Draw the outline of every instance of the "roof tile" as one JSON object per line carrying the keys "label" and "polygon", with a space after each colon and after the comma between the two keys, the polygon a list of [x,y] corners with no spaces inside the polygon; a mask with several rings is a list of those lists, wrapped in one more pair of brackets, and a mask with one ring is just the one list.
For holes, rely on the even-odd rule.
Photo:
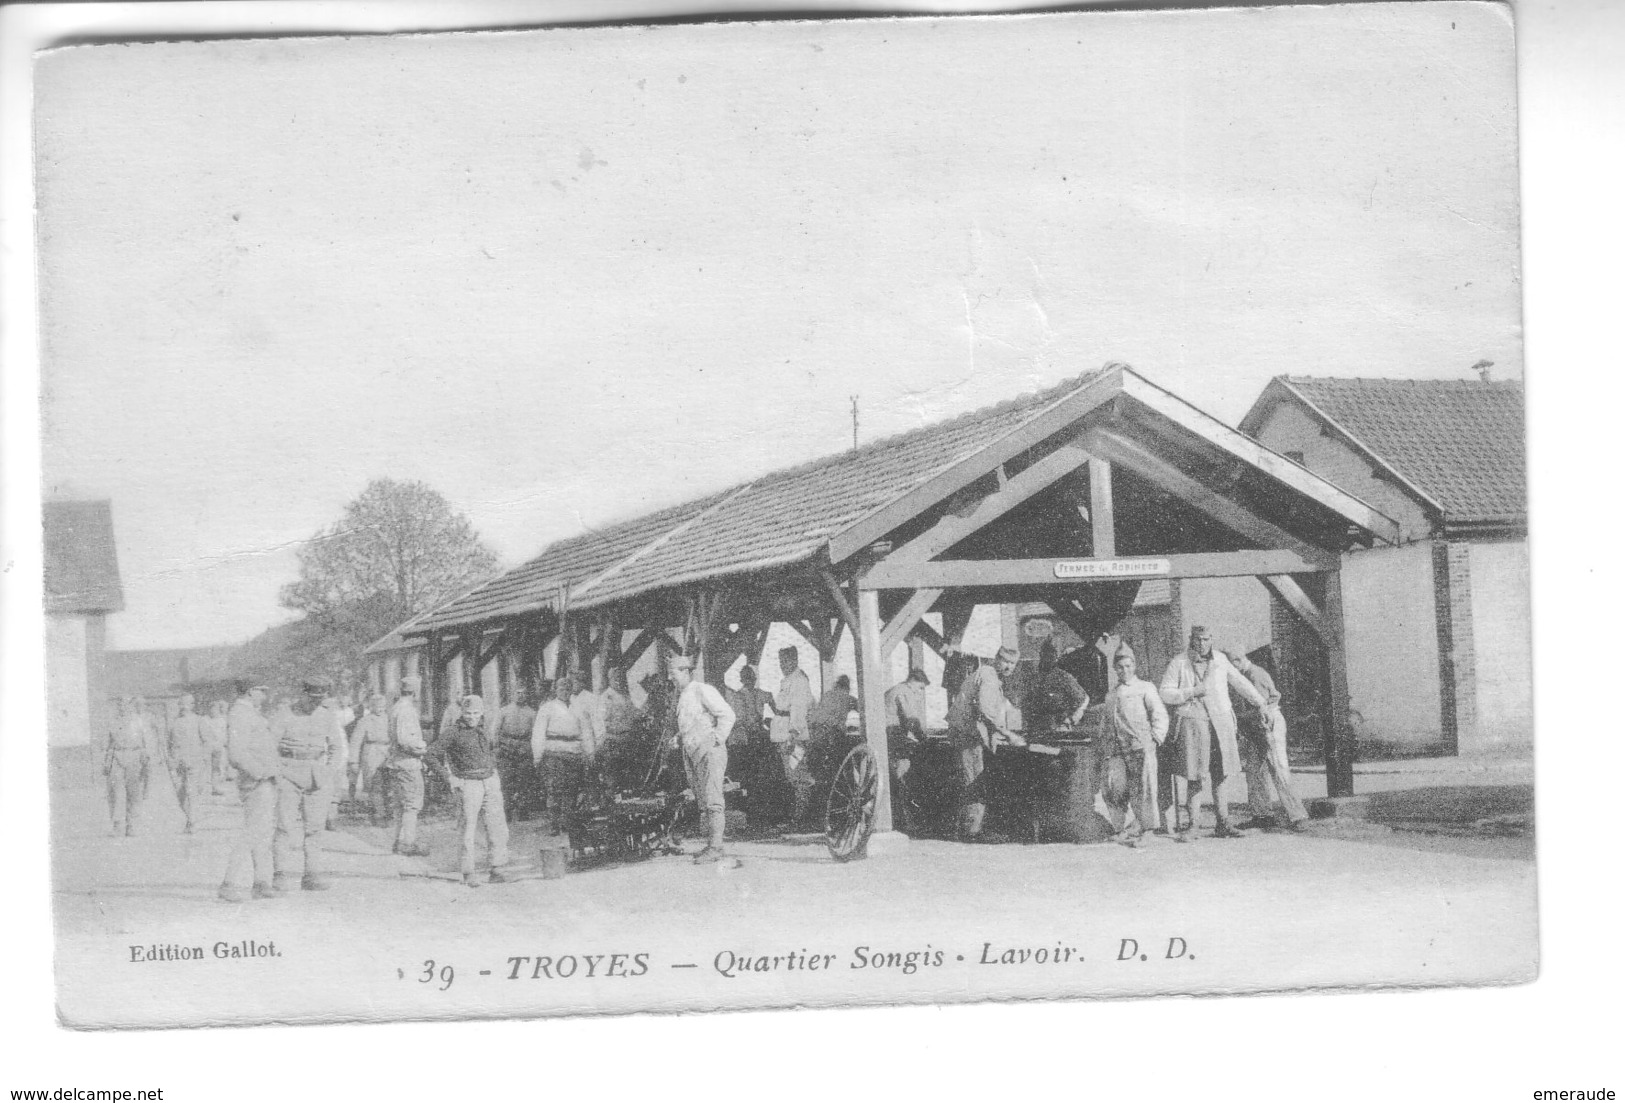
{"label": "roof tile", "polygon": [[1521,519],[1527,516],[1523,387],[1518,381],[1361,379],[1288,376],[1285,381],[1402,476],[1440,504],[1451,521],[1462,522]]}

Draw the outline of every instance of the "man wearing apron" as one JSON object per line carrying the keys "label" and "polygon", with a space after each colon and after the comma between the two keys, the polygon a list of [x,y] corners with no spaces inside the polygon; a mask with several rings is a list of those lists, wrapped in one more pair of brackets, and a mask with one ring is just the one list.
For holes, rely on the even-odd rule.
{"label": "man wearing apron", "polygon": [[[1229,780],[1242,772],[1236,736],[1236,719],[1226,687],[1257,708],[1264,708],[1263,696],[1213,646],[1211,634],[1205,626],[1193,626],[1187,651],[1171,660],[1159,687],[1163,703],[1173,711],[1174,745],[1169,751],[1173,778],[1185,780],[1184,817],[1182,824],[1176,808],[1172,814],[1177,842],[1191,842],[1200,796],[1204,781],[1211,778],[1216,819],[1215,838],[1236,838],[1245,834],[1230,825],[1228,804]],[[1159,802],[1166,815],[1175,794],[1159,792]]]}

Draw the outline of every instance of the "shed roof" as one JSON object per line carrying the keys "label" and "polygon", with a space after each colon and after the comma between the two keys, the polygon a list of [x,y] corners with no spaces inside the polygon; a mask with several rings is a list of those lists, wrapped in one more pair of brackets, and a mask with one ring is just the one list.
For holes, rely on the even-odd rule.
{"label": "shed roof", "polygon": [[108,613],[123,610],[124,604],[113,533],[110,502],[105,500],[85,501],[47,501],[43,507],[44,588],[46,612],[50,614]]}
{"label": "shed roof", "polygon": [[1070,395],[1101,372],[1091,372],[1045,390],[757,478],[714,494],[554,543],[529,562],[438,609],[402,631],[413,635],[446,626],[515,615],[553,605],[560,586],[569,587],[571,605],[602,605],[650,588],[806,559],[823,547],[832,533],[998,438],[1038,411]]}
{"label": "shed roof", "polygon": [[1527,516],[1524,400],[1522,384],[1516,381],[1378,379],[1282,376],[1272,381],[1241,423],[1243,432],[1256,433],[1270,410],[1283,401],[1295,401],[1332,428],[1370,460],[1389,471],[1452,521],[1460,523],[1522,522]]}
{"label": "shed roof", "polygon": [[[894,527],[897,514],[945,484],[967,481],[966,470],[1020,450],[1046,434],[1058,432],[1117,395],[1149,403],[1147,416],[1164,416],[1227,457],[1258,462],[1267,451],[1117,364],[1040,391],[801,465],[777,471],[717,493],[550,545],[532,561],[441,607],[402,631],[410,637],[445,627],[488,622],[554,605],[563,586],[571,608],[602,606],[662,588],[806,561],[827,553],[833,562]],[[1393,524],[1341,491],[1277,456],[1266,475],[1307,498],[1320,495],[1316,519],[1332,518],[1340,528]]]}

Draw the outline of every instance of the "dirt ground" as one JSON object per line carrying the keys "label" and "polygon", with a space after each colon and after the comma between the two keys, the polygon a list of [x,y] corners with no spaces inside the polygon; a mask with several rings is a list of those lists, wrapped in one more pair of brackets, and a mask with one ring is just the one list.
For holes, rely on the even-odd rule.
{"label": "dirt ground", "polygon": [[[388,831],[351,821],[323,837],[334,888],[234,906],[215,896],[239,819],[235,794],[209,800],[195,835],[180,834],[182,817],[166,785],[156,784],[145,834],[113,838],[103,796],[76,772],[58,771],[52,805],[59,1000],[66,1021],[87,1025],[539,1014],[831,1002],[939,1001],[1048,995],[1109,996],[1175,991],[1254,991],[1299,986],[1510,982],[1533,977],[1536,953],[1531,779],[1527,765],[1439,762],[1361,775],[1356,786],[1372,795],[1368,822],[1318,822],[1307,836],[1257,832],[1237,841],[1201,837],[1188,847],[1157,837],[1137,851],[1113,845],[975,845],[917,839],[898,854],[837,864],[814,835],[734,842],[739,868],[713,869],[669,857],[540,879],[536,857],[546,840],[531,823],[514,828],[515,882],[470,889],[458,884],[456,824],[443,817],[425,822],[428,860],[392,856]],[[646,980],[522,986],[533,960],[562,950],[645,955]],[[205,972],[186,964],[132,965],[136,945],[212,945],[221,940],[276,942],[280,960]],[[829,951],[836,973],[729,977],[718,961],[796,949]],[[1073,948],[1087,968],[1060,973],[1028,965],[1003,969],[983,960],[1006,946]],[[864,947],[946,952],[943,967],[900,974],[855,964]],[[428,960],[460,970],[447,989],[410,979]],[[1136,969],[1127,942],[1156,950]],[[1301,796],[1317,796],[1317,776],[1304,774]],[[1176,937],[1191,951],[1172,961]],[[261,979],[243,987],[244,969]]]}

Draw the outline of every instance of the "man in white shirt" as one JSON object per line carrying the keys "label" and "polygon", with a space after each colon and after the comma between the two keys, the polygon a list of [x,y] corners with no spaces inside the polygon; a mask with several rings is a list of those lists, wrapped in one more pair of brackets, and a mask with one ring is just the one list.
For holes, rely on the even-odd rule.
{"label": "man in white shirt", "polygon": [[597,749],[595,730],[590,720],[582,722],[589,709],[573,707],[574,687],[572,678],[566,674],[554,684],[552,695],[538,708],[531,735],[532,759],[537,768],[549,814],[551,832],[556,835],[565,832],[567,814],[575,801]]}
{"label": "man in white shirt", "polygon": [[577,673],[568,676],[570,687],[569,708],[580,726],[583,741],[591,745],[595,752],[603,743],[603,721],[602,704],[598,696],[590,690],[590,677],[584,673]]}
{"label": "man in white shirt", "polygon": [[1236,838],[1246,834],[1231,826],[1228,807],[1229,781],[1242,771],[1236,736],[1236,720],[1227,688],[1254,708],[1263,709],[1266,703],[1255,687],[1214,648],[1211,633],[1202,625],[1191,629],[1189,648],[1171,660],[1160,684],[1160,696],[1173,715],[1173,778],[1185,778],[1184,823],[1179,825],[1177,808],[1169,815],[1172,793],[1158,792],[1166,820],[1173,820],[1176,841],[1189,842],[1194,831],[1200,793],[1205,782],[1211,781],[1216,822],[1214,838]]}
{"label": "man in white shirt", "polygon": [[678,695],[676,708],[678,745],[685,759],[691,784],[698,804],[704,815],[708,833],[708,844],[694,858],[696,865],[725,859],[724,842],[726,819],[723,787],[728,757],[727,738],[736,720],[734,711],[719,692],[694,676],[694,659],[680,655],[671,661],[671,678]]}
{"label": "man in white shirt", "polygon": [[787,646],[778,651],[782,680],[771,702],[775,716],[770,725],[770,736],[781,758],[785,778],[793,792],[793,806],[790,812],[792,824],[798,824],[802,821],[814,782],[807,760],[809,732],[809,716],[813,707],[813,697],[808,677],[799,667],[799,653],[795,647]]}

